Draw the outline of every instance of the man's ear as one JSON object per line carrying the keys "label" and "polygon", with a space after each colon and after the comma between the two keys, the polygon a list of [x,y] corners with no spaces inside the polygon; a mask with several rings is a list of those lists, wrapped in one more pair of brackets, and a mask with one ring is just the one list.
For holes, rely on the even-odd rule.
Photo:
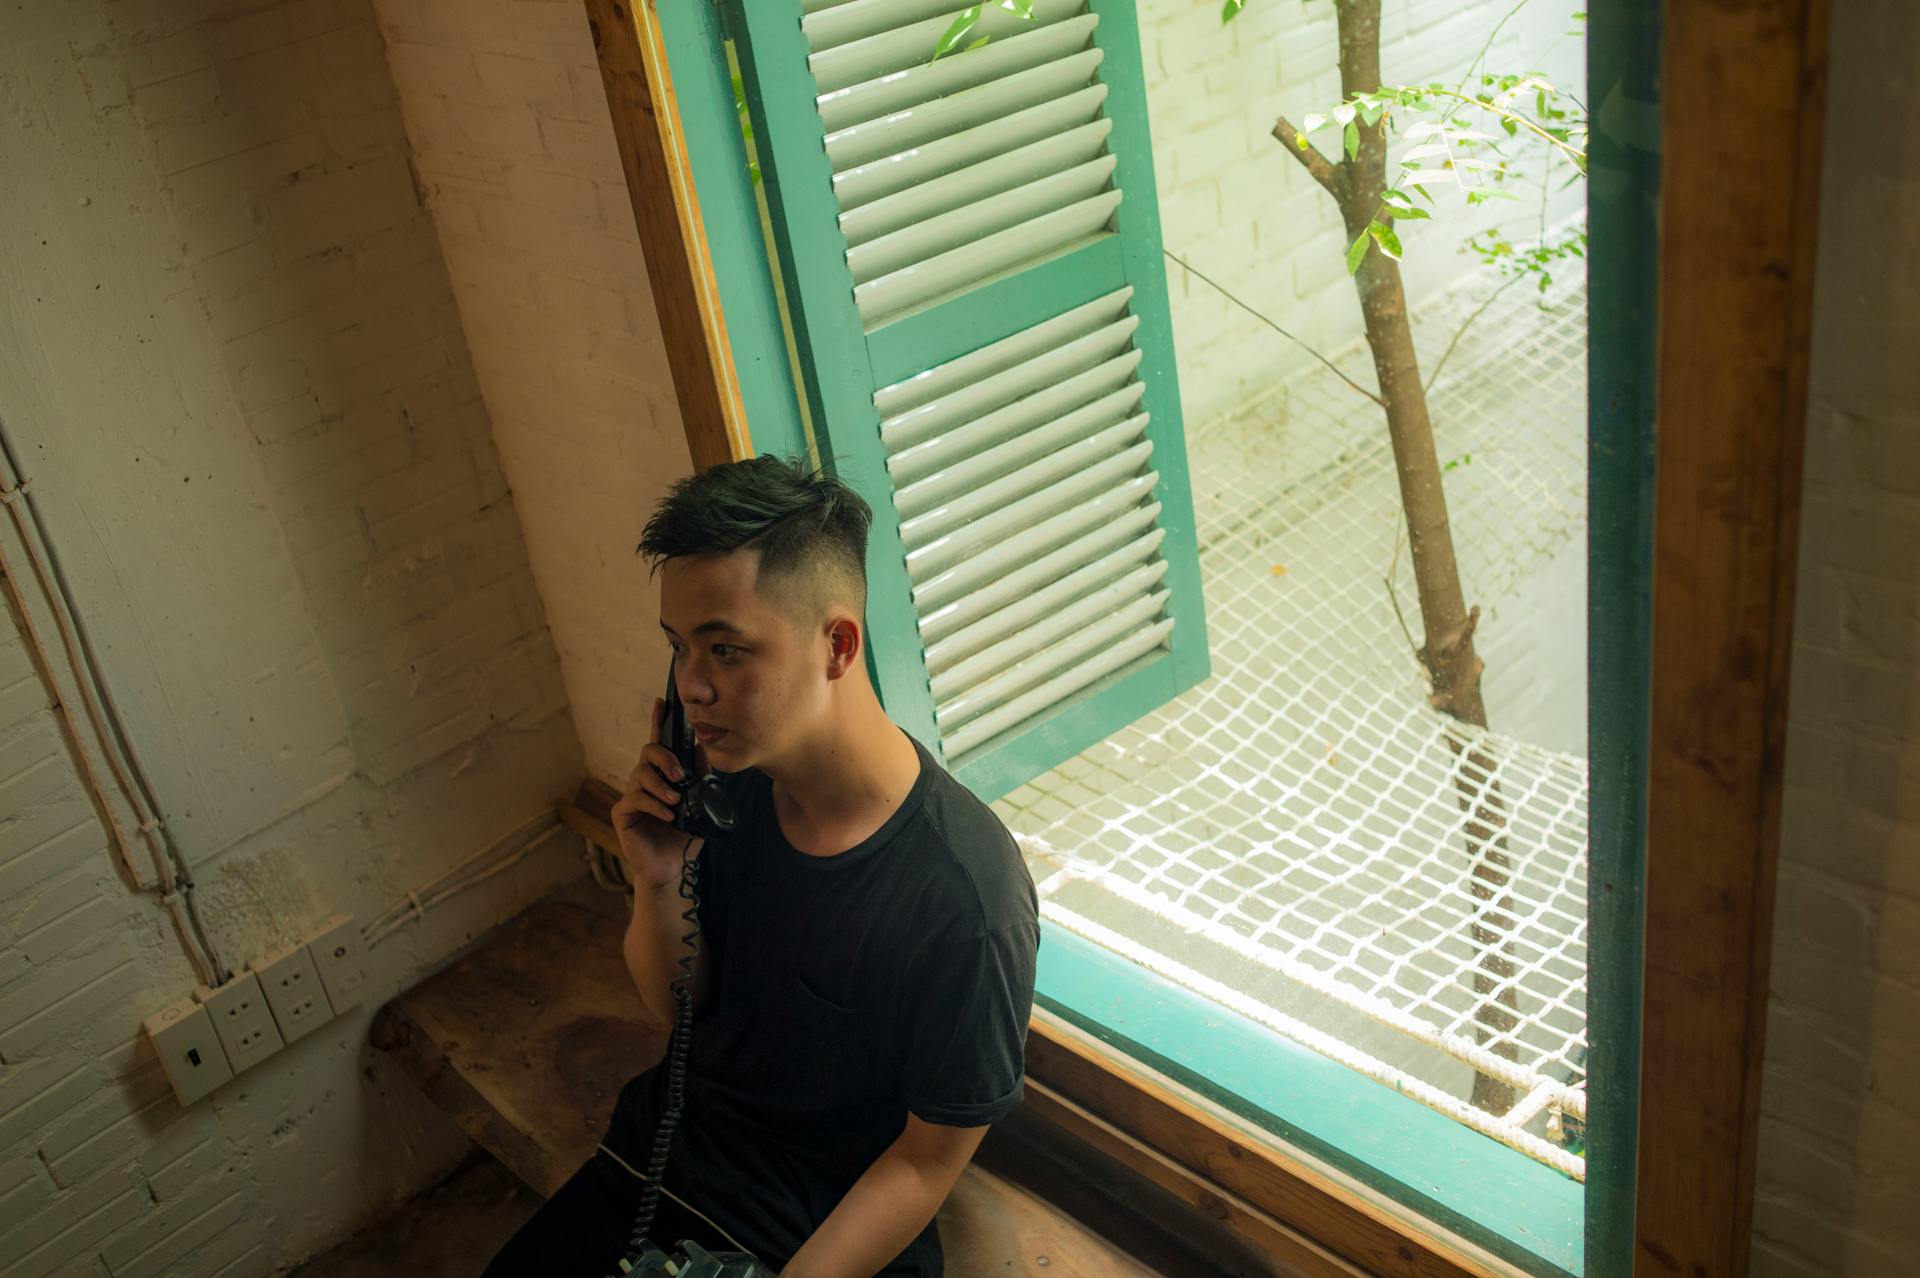
{"label": "man's ear", "polygon": [[829,678],[836,678],[848,672],[859,655],[860,637],[858,625],[850,618],[843,617],[834,621],[828,629],[829,655]]}

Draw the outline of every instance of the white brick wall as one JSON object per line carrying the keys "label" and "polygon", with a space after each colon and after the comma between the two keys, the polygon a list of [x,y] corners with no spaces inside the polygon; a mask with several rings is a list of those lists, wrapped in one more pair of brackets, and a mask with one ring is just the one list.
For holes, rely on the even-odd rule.
{"label": "white brick wall", "polygon": [[510,474],[591,772],[622,784],[649,735],[652,700],[662,693],[669,653],[658,629],[657,588],[634,549],[654,504],[691,465],[584,9],[572,0],[375,0],[423,189],[435,220],[505,469]]}
{"label": "white brick wall", "polygon": [[1920,378],[1910,354],[1920,343],[1910,285],[1920,277],[1920,108],[1910,88],[1920,21],[1905,0],[1866,0],[1834,9],[1789,733],[1754,1222],[1754,1273],[1758,1277],[1905,1274],[1920,1248],[1920,1089],[1920,674]]}
{"label": "white brick wall", "polygon": [[[1140,22],[1165,249],[1324,353],[1332,355],[1362,340],[1362,326],[1354,288],[1344,266],[1345,239],[1335,204],[1269,134],[1281,114],[1297,125],[1340,99],[1334,5],[1254,0],[1223,29],[1218,0],[1140,0]],[[1192,432],[1308,363],[1310,356],[1170,261],[1167,268],[1185,420]],[[1491,0],[1387,0],[1382,72],[1389,84],[1459,79],[1493,28],[1514,6]],[[1475,229],[1497,223],[1518,240],[1537,230],[1538,206],[1498,203],[1398,226],[1407,253],[1403,266],[1410,301],[1416,304],[1470,271],[1485,271],[1457,249]],[[1584,51],[1570,14],[1581,4],[1558,0],[1529,4],[1505,24],[1485,63],[1494,72],[1539,70],[1577,93],[1584,84]],[[1342,363],[1362,383],[1372,382],[1371,360],[1361,347]],[[1554,221],[1577,210],[1585,192],[1577,185],[1553,207]],[[1423,367],[1430,367],[1438,351],[1422,350]]]}
{"label": "white brick wall", "polygon": [[[570,791],[584,769],[558,669],[431,220],[419,204],[398,105],[369,0],[81,0],[8,7],[0,47],[0,148],[7,174],[0,229],[0,405],[127,720],[197,878],[202,914],[234,965],[340,910],[365,919]],[[567,840],[446,905],[374,952],[370,1001],[183,1113],[138,1032],[139,1018],[185,993],[194,977],[152,895],[127,885],[12,621],[0,629],[0,1274],[257,1275],[304,1256],[435,1179],[467,1150],[465,1139],[364,1045],[367,1016],[469,938],[579,869]],[[16,571],[28,565],[8,520],[0,538]],[[45,603],[28,600],[42,635],[59,647]]]}

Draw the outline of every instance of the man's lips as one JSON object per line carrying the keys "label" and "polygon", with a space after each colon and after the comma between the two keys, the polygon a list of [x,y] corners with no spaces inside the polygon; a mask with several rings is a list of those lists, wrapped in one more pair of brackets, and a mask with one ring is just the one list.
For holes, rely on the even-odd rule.
{"label": "man's lips", "polygon": [[710,744],[726,734],[726,730],[713,728],[696,724],[694,730],[697,741],[702,744]]}

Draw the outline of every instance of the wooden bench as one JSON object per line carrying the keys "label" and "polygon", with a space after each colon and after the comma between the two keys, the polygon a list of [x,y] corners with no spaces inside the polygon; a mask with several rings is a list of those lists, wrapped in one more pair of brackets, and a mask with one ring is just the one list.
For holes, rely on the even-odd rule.
{"label": "wooden bench", "polygon": [[[548,1197],[594,1152],[624,1083],[663,1053],[664,1037],[642,1021],[642,1006],[620,952],[627,900],[584,879],[509,921],[457,961],[378,1010],[370,1035],[469,1136],[536,1192]],[[951,1278],[1043,1273],[1052,1278],[1122,1278],[1158,1274],[1037,1195],[976,1164],[969,1167],[938,1217]]]}

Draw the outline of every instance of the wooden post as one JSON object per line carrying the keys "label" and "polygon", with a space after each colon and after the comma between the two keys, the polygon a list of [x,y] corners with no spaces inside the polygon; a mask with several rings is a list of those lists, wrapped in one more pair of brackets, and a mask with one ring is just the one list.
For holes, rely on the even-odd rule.
{"label": "wooden post", "polygon": [[1748,1269],[1793,613],[1828,21],[1827,0],[1727,0],[1707,5],[1668,0],[1664,14],[1654,572],[1644,988],[1634,1274],[1743,1276]]}
{"label": "wooden post", "polygon": [[696,471],[753,455],[730,349],[656,13],[651,0],[584,0],[689,448]]}

